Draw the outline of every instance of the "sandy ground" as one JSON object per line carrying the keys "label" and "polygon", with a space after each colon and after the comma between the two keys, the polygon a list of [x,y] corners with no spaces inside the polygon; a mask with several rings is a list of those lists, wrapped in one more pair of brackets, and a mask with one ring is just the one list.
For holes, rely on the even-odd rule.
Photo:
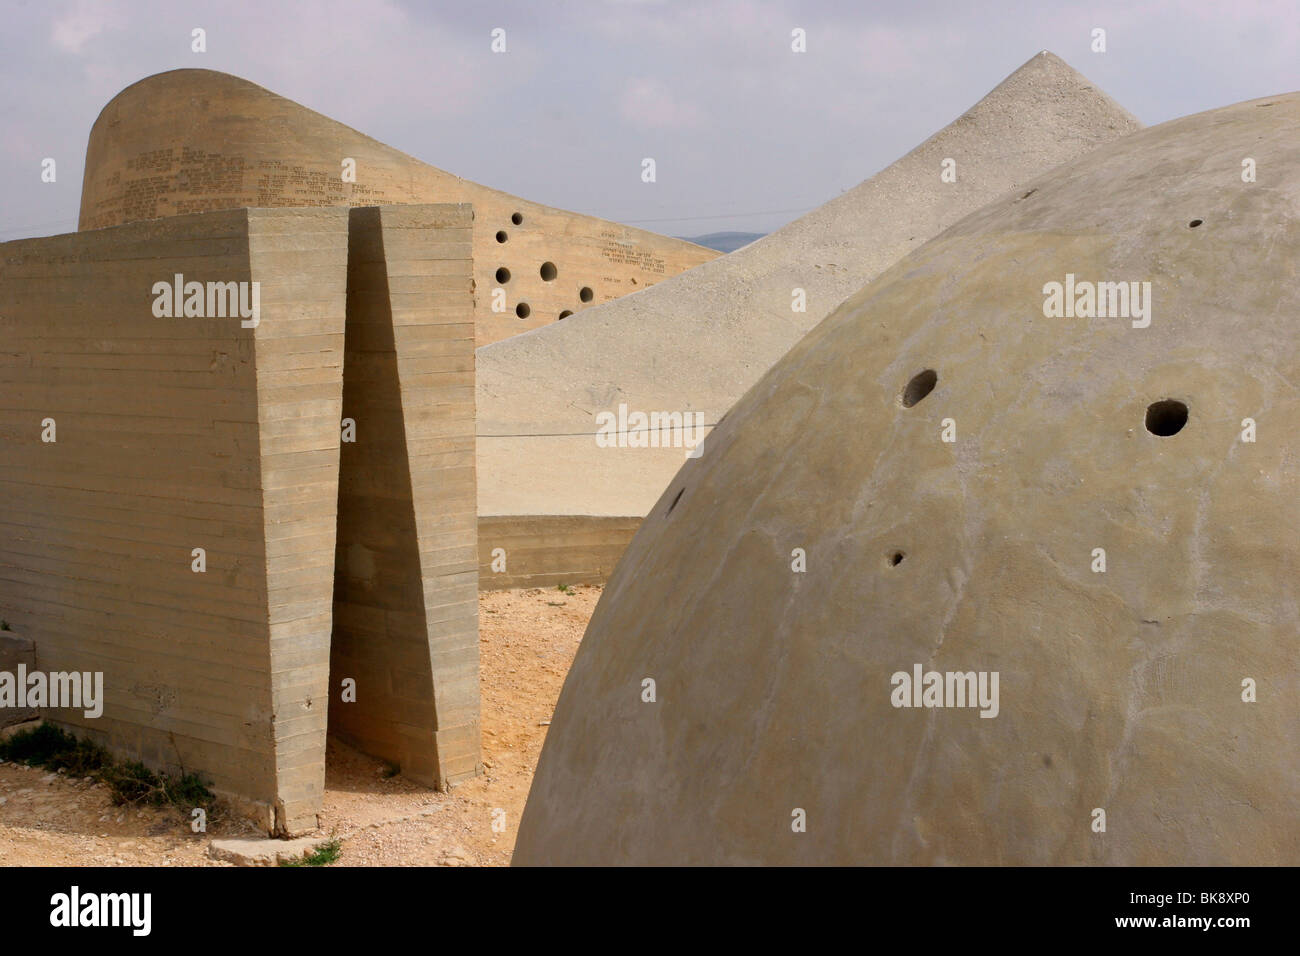
{"label": "sandy ground", "polygon": [[[559,691],[600,593],[598,587],[574,587],[568,595],[552,588],[480,593],[480,634],[484,775],[444,794],[386,774],[385,764],[331,740],[329,747],[321,834],[342,838],[342,854],[336,865],[508,865],[525,799]],[[214,837],[255,835],[237,820],[214,823],[204,835],[191,832],[189,822],[174,810],[113,807],[104,786],[6,762],[0,765],[0,865],[206,866],[227,865],[208,858],[208,845]]]}

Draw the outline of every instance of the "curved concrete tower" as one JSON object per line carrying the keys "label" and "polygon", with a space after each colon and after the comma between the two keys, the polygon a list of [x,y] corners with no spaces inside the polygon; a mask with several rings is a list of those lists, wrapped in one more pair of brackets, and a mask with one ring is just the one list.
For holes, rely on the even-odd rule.
{"label": "curved concrete tower", "polygon": [[[596,415],[625,403],[631,413],[695,412],[709,427],[814,324],[893,262],[1001,193],[1140,127],[1134,117],[1057,57],[1045,51],[1033,57],[960,117],[882,172],[762,240],[646,290],[577,315],[571,320],[479,350],[477,383],[479,503],[483,524],[481,564],[485,586],[500,578],[512,584],[600,579],[590,563],[593,555],[603,560],[606,574],[632,531],[683,462],[683,448],[638,447],[635,431],[622,448],[596,444]],[[486,557],[494,546],[518,554],[520,544],[535,547],[536,572],[494,576]],[[591,542],[604,539],[606,546],[593,552]]]}
{"label": "curved concrete tower", "polygon": [[[447,173],[239,77],[209,70],[181,69],[149,77],[123,90],[104,108],[91,130],[87,152],[80,218],[81,230],[180,214],[241,207],[471,203],[475,213],[473,249],[477,343],[482,345],[523,332],[645,287],[719,255],[688,242],[531,202]],[[494,289],[503,289],[505,311],[493,311]],[[345,160],[354,160],[355,181],[344,181]]]}
{"label": "curved concrete tower", "polygon": [[1300,382],[1300,94],[1291,93],[1190,116],[1135,134],[1035,180],[964,219],[853,295],[752,387],[658,500],[608,584],[560,697],[520,827],[516,863],[1295,865],[1300,862]]}

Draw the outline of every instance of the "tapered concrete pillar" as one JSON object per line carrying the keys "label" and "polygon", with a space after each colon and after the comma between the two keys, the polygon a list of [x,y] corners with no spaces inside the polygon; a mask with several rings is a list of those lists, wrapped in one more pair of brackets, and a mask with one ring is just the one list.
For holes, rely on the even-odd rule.
{"label": "tapered concrete pillar", "polygon": [[351,212],[344,403],[345,430],[341,464],[333,647],[331,658],[331,730],[362,750],[398,764],[406,776],[441,789],[480,771],[474,404],[474,337],[471,241],[473,212],[468,205],[362,207]]}

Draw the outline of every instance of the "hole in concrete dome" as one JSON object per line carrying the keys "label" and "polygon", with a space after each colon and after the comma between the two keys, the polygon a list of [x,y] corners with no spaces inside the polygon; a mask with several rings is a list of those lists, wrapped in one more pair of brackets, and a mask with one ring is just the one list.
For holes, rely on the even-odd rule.
{"label": "hole in concrete dome", "polygon": [[671,514],[672,511],[676,506],[684,493],[684,486],[677,494],[669,506],[664,516],[666,517]]}
{"label": "hole in concrete dome", "polygon": [[542,279],[548,282],[553,281],[557,275],[557,270],[555,264],[549,261],[542,264],[539,271]]}
{"label": "hole in concrete dome", "polygon": [[919,373],[910,380],[904,390],[902,397],[902,404],[906,407],[912,407],[926,397],[934,388],[937,382],[937,372],[928,369]]}
{"label": "hole in concrete dome", "polygon": [[516,211],[512,214],[511,219],[512,223],[516,225],[520,225],[523,221],[523,217],[521,213]]}
{"label": "hole in concrete dome", "polygon": [[508,238],[508,234],[503,230],[497,232],[495,238],[498,243],[505,243]]}
{"label": "hole in concrete dome", "polygon": [[1198,218],[1199,219],[1194,219],[1189,222],[1189,228],[1195,228],[1200,226],[1203,222],[1203,220]]}
{"label": "hole in concrete dome", "polygon": [[1147,430],[1153,434],[1167,437],[1175,434],[1183,428],[1188,418],[1188,407],[1180,401],[1166,399],[1152,404],[1147,409],[1145,423]]}
{"label": "hole in concrete dome", "polygon": [[581,287],[579,294],[580,300],[585,303],[593,301],[594,293],[590,287]]}
{"label": "hole in concrete dome", "polygon": [[515,307],[516,315],[521,318],[527,318],[531,312],[530,306],[525,302],[521,302]]}
{"label": "hole in concrete dome", "polygon": [[573,314],[572,310],[563,310],[557,318],[561,320]]}
{"label": "hole in concrete dome", "polygon": [[507,267],[501,267],[496,270],[495,276],[496,280],[499,284],[507,284],[512,275]]}
{"label": "hole in concrete dome", "polygon": [[890,555],[889,560],[890,565],[895,567],[902,563],[905,557],[904,551],[895,551]]}

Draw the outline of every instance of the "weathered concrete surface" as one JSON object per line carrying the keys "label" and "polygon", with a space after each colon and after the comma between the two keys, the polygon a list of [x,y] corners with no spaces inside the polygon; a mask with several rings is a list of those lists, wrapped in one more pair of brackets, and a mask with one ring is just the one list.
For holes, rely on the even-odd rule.
{"label": "weathered concrete surface", "polygon": [[[0,614],[35,642],[41,670],[104,672],[104,714],[88,718],[78,709],[49,710],[45,717],[156,768],[198,770],[268,830],[314,829],[324,782],[327,685],[340,433],[347,241],[346,208],[222,211],[0,245]],[[157,317],[154,283],[172,283],[177,273],[187,282],[259,283],[260,313],[256,327],[244,327],[240,316]],[[204,549],[205,571],[194,571],[198,548]]]}
{"label": "weathered concrete surface", "polygon": [[[522,818],[516,863],[1300,864],[1300,550],[1300,335],[1300,94],[1290,93],[1173,121],[1099,150],[974,213],[854,295],[755,385],[661,496],[606,588],[565,684]],[[919,666],[939,672],[999,673],[999,713],[988,720],[974,708],[894,708],[892,675]],[[1078,280],[1151,282],[1150,327],[1134,328],[1130,318],[1046,318],[1044,284]],[[1144,427],[1148,406],[1172,397],[1190,410],[1183,430],[1161,437]],[[910,408],[901,402],[906,383],[925,368],[937,371],[937,387]],[[1242,182],[1243,159],[1257,163],[1258,182]],[[806,550],[807,572],[792,572],[793,549]],[[642,702],[643,679],[656,681],[656,703]],[[807,832],[792,832],[792,813],[806,811]],[[1257,442],[1243,441],[1244,419],[1258,423]],[[1244,681],[1256,684],[1257,702],[1244,702]],[[1105,810],[1106,832],[1094,832],[1095,810]],[[946,418],[956,427],[954,443],[941,440]]]}
{"label": "weathered concrete surface", "polygon": [[[31,639],[16,634],[10,631],[0,631],[0,671],[15,675],[14,679],[17,679],[19,665],[23,666],[30,672],[36,669],[36,661],[34,643]],[[38,715],[36,709],[30,707],[0,706],[0,729],[34,720]]]}
{"label": "weathered concrete surface", "polygon": [[479,587],[485,590],[556,586],[562,584],[604,584],[641,523],[641,518],[573,515],[541,515],[537,516],[485,516],[478,519],[479,559]]}
{"label": "weathered concrete surface", "polygon": [[330,842],[329,837],[302,837],[290,840],[270,839],[248,839],[234,838],[213,840],[208,849],[208,855],[214,859],[230,862],[240,866],[274,866],[299,860]]}
{"label": "weathered concrete surface", "polygon": [[[330,729],[363,751],[396,762],[408,777],[441,789],[480,772],[477,567],[474,455],[474,340],[471,245],[473,210],[465,205],[383,206],[350,211],[347,326],[343,400],[344,414],[355,425],[355,440],[342,442],[331,667]],[[342,700],[342,681],[355,680],[355,700]]]}
{"label": "weathered concrete surface", "polygon": [[[589,515],[643,517],[684,462],[683,448],[598,448],[595,415],[626,403],[632,411],[699,411],[710,426],[814,324],[900,257],[1010,188],[1141,127],[1135,118],[1053,54],[1044,52],[1030,59],[967,112],[897,162],[809,214],[745,248],[618,301],[578,314],[562,323],[480,349],[478,361],[479,507],[483,516]],[[956,182],[941,182],[942,160],[956,161]],[[792,312],[792,289],[806,292],[806,312]]]}
{"label": "weathered concrete surface", "polygon": [[[401,203],[471,203],[477,213],[473,246],[477,343],[484,344],[557,321],[560,317],[638,290],[718,256],[717,252],[685,241],[542,205],[466,180],[425,163],[241,78],[210,70],[182,69],[148,77],[123,90],[107,104],[90,131],[79,228],[90,229],[186,213],[227,208],[332,205],[371,206]],[[505,311],[493,311],[493,289],[504,289]],[[355,160],[355,182],[344,181],[344,160]],[[542,275],[548,262],[555,270]]]}

